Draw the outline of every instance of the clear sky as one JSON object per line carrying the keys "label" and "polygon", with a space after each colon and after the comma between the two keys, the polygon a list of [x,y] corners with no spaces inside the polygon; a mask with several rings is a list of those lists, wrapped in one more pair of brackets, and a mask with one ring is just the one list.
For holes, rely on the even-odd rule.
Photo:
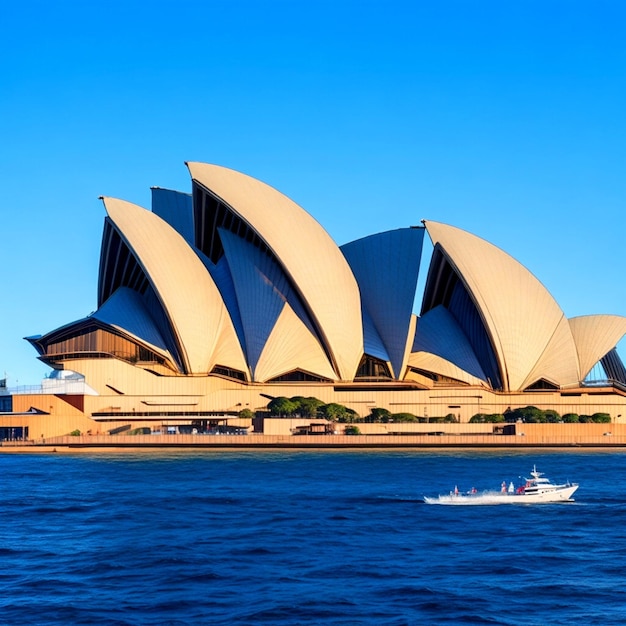
{"label": "clear sky", "polygon": [[104,214],[99,195],[118,197],[148,207],[152,185],[190,192],[186,160],[214,163],[240,170],[279,189],[311,213],[340,245],[369,234],[432,220],[459,226],[501,247],[531,270],[552,293],[568,317],[599,312],[626,315],[626,2],[530,0],[506,1],[297,0],[53,1],[20,2],[5,2],[0,9],[0,236],[0,378],[6,371],[10,386],[37,383],[49,371],[23,337],[44,333],[91,313],[96,307],[97,272]]}

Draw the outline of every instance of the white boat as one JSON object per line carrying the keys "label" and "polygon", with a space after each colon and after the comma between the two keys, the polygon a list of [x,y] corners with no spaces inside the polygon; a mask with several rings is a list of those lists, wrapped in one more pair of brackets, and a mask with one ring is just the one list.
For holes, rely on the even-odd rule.
{"label": "white boat", "polygon": [[482,505],[505,504],[523,504],[569,502],[573,501],[572,496],[578,488],[578,483],[554,484],[533,466],[531,473],[531,478],[526,478],[525,483],[517,487],[511,482],[507,488],[507,482],[503,482],[500,491],[487,491],[479,492],[474,489],[466,493],[462,493],[456,488],[448,494],[431,497],[424,497],[424,501],[428,504],[453,505]]}

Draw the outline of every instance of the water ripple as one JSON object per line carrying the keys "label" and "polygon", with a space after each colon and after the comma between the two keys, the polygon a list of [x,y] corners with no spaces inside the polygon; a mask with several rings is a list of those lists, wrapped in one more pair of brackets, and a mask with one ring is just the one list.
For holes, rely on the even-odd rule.
{"label": "water ripple", "polygon": [[[223,454],[0,455],[0,470],[12,487],[3,494],[0,584],[0,622],[10,624],[134,626],[206,624],[271,625],[303,624],[409,626],[416,624],[501,624],[505,626],[537,626],[575,623],[608,626],[626,622],[622,599],[626,585],[622,572],[626,546],[626,498],[614,488],[626,480],[626,454],[499,453],[354,452],[248,451]],[[479,486],[486,476],[497,486],[505,477],[514,479],[535,463],[553,477],[569,476],[581,483],[576,504],[528,507],[424,507],[421,495],[448,491],[456,482]]]}

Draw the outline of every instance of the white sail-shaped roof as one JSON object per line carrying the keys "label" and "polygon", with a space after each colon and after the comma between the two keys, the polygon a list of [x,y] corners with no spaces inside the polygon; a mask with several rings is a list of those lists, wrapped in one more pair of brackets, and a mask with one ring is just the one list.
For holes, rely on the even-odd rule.
{"label": "white sail-shaped roof", "polygon": [[338,376],[343,380],[353,380],[363,352],[363,339],[359,288],[347,262],[338,247],[317,221],[289,198],[271,187],[253,178],[230,169],[202,163],[187,163],[192,179],[214,194],[252,228],[273,253],[304,301],[336,366]]}
{"label": "white sail-shaped roof", "polygon": [[[244,333],[247,359],[251,371],[255,372],[259,357],[283,309],[286,301],[313,335],[314,330],[308,318],[282,269],[275,260],[247,241],[224,229],[219,229],[225,256],[228,262]],[[286,362],[285,371],[296,369]]]}
{"label": "white sail-shaped roof", "polygon": [[151,188],[152,196],[152,212],[159,216],[171,225],[175,230],[181,234],[190,245],[194,246],[194,231],[192,198],[190,194],[180,192],[156,187]]}
{"label": "white sail-shaped roof", "polygon": [[232,361],[219,364],[246,372],[245,360],[242,351],[234,349],[238,343],[234,329],[219,292],[203,264],[181,235],[157,215],[129,202],[111,198],[103,198],[108,215],[142,267],[163,307],[173,333],[177,340],[185,368],[189,374],[208,374],[215,364],[215,352],[219,344],[231,335],[229,357]]}
{"label": "white sail-shaped roof", "polygon": [[263,382],[295,370],[301,370],[332,381],[335,374],[332,367],[318,341],[310,332],[289,305],[285,303],[277,321],[265,345],[254,372],[254,380]]}
{"label": "white sail-shaped roof", "polygon": [[[440,305],[429,311],[418,320],[409,364],[417,368],[417,353],[422,353],[421,359],[424,363],[425,353],[439,357],[442,363],[454,363],[458,369],[466,373],[467,379],[479,380],[486,385],[486,377],[466,336],[446,308]],[[467,380],[455,375],[459,380]],[[433,370],[442,373],[443,371]]]}
{"label": "white sail-shaped roof", "polygon": [[364,352],[369,355],[386,362],[391,366],[390,359],[386,348],[366,308],[363,307],[362,316],[364,339]]}
{"label": "white sail-shaped roof", "polygon": [[614,315],[590,315],[571,318],[569,322],[574,338],[579,356],[581,379],[584,379],[596,363],[610,351],[614,348],[626,333],[626,317]]}
{"label": "white sail-shaped roof", "polygon": [[548,369],[553,371],[554,363],[549,354],[554,349],[553,338],[556,332],[560,335],[557,341],[559,357],[567,362],[558,376],[570,380],[577,377],[577,357],[573,338],[563,325],[564,314],[552,296],[536,277],[517,261],[497,247],[482,239],[458,228],[434,222],[426,221],[425,225],[435,246],[439,246],[463,283],[479,311],[500,365],[504,390],[520,390],[533,381],[528,379],[531,372],[537,379],[544,376],[542,368],[537,366],[543,361],[549,365]]}
{"label": "white sail-shaped roof", "polygon": [[435,354],[421,351],[412,353],[408,359],[408,363],[411,367],[463,382],[469,385],[474,385],[485,386],[485,382],[479,378],[473,376],[453,363]]}
{"label": "white sail-shaped roof", "polygon": [[522,389],[530,387],[542,379],[551,383],[558,387],[578,386],[581,378],[577,359],[572,352],[572,346],[573,336],[567,319],[563,316],[548,343],[544,352],[522,384]]}
{"label": "white sail-shaped roof", "polygon": [[157,325],[146,309],[141,296],[135,291],[126,287],[119,287],[99,309],[90,316],[138,340],[171,361],[172,357],[167,350],[167,343],[161,335]]}
{"label": "white sail-shaped roof", "polygon": [[395,378],[401,378],[409,353],[412,336],[407,345],[422,251],[424,229],[420,227],[400,229],[369,236],[342,246],[341,250],[348,261],[359,284],[363,308],[367,311],[376,330],[383,342],[391,364],[391,369]]}

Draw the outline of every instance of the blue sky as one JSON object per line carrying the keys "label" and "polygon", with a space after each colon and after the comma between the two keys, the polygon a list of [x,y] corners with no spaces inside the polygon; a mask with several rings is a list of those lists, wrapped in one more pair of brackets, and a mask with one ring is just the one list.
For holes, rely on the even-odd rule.
{"label": "blue sky", "polygon": [[5,370],[11,385],[36,384],[48,371],[23,336],[42,334],[95,310],[99,250],[104,214],[99,195],[119,197],[147,207],[151,185],[190,191],[185,161],[198,160],[227,166],[261,179],[291,197],[322,224],[339,245],[374,232],[418,224],[422,218],[457,225],[498,245],[529,268],[549,289],[568,317],[594,313],[626,314],[626,215],[626,4],[618,1],[429,2],[388,0],[262,1],[38,2],[3,4],[0,13],[0,174],[2,183],[0,258],[3,279],[0,312],[0,377]]}

